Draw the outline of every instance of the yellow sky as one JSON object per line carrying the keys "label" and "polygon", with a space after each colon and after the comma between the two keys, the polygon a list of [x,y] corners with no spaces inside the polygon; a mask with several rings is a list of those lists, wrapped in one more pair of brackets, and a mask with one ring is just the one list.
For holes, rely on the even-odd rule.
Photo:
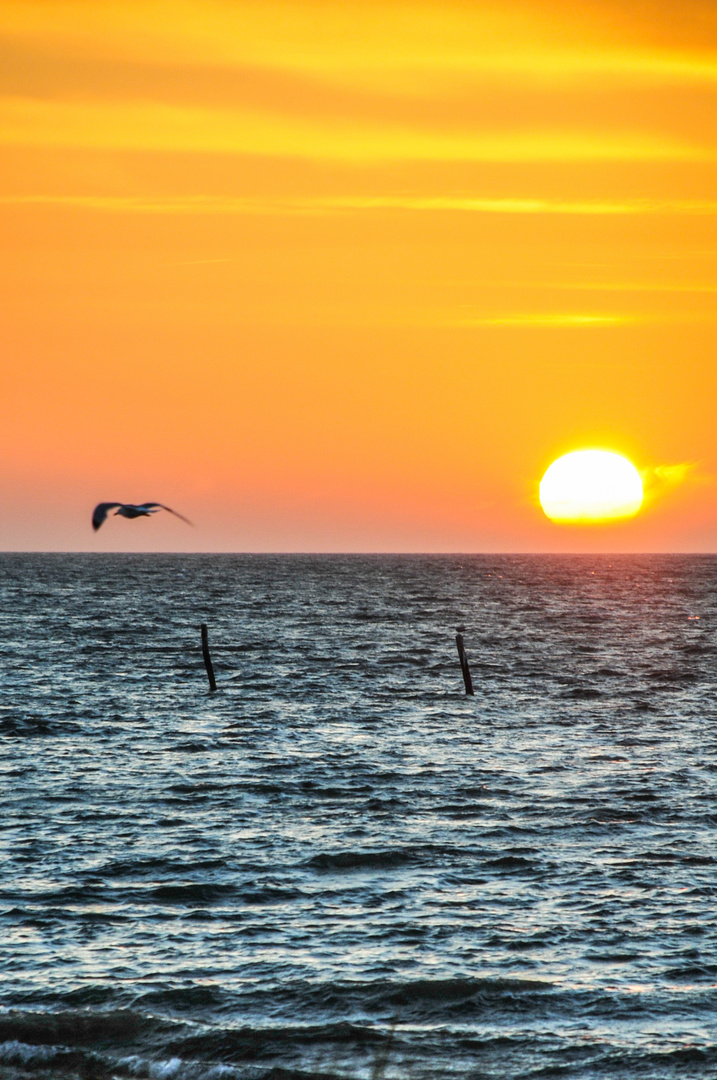
{"label": "yellow sky", "polygon": [[[0,423],[5,549],[378,550],[715,550],[717,543],[717,439],[714,433],[717,234],[717,8],[707,2],[552,3],[244,2],[5,0],[0,11],[0,206],[4,342]],[[561,452],[596,446],[628,454],[646,480],[646,508],[633,521],[596,530],[554,525],[539,512],[536,489],[544,469]],[[144,522],[110,521],[96,537],[87,532],[92,504],[109,499],[166,501],[199,523],[192,531],[170,517]]]}

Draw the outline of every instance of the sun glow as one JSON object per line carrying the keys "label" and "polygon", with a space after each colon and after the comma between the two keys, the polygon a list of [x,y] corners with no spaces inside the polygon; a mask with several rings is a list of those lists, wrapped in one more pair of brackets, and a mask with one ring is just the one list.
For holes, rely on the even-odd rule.
{"label": "sun glow", "polygon": [[539,488],[540,503],[547,517],[556,522],[587,524],[612,521],[634,516],[641,507],[643,499],[643,486],[639,474],[630,461],[618,454],[602,450],[581,450],[564,455],[551,464],[544,475]]}

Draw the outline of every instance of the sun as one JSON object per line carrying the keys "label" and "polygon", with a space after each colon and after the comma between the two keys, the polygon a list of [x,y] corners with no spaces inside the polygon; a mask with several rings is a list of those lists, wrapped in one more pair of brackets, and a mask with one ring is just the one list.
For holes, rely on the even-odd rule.
{"label": "sun", "polygon": [[551,464],[543,476],[539,490],[540,503],[547,517],[556,522],[591,524],[614,521],[634,516],[640,509],[643,499],[643,488],[640,476],[634,465],[625,457],[610,451],[592,449],[572,452],[559,458]]}

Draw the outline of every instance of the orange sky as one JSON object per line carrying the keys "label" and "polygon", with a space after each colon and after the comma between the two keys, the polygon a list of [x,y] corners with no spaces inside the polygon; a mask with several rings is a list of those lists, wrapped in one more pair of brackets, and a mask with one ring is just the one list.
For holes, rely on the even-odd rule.
{"label": "orange sky", "polygon": [[[0,408],[0,548],[8,550],[224,550],[405,551],[717,550],[717,183],[717,6],[704,2],[534,3],[254,0],[3,0],[0,16],[0,227],[3,321]],[[537,483],[556,455],[589,446],[627,454],[646,478],[647,506],[635,520],[596,529],[552,524],[538,508]],[[114,500],[167,502],[197,522],[193,530],[168,515],[135,522],[111,518],[95,537],[88,523],[95,502]]]}

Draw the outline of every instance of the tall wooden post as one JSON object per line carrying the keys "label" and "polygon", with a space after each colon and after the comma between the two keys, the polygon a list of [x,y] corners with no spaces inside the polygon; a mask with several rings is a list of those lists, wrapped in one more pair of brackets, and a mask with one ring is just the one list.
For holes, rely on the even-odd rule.
{"label": "tall wooden post", "polygon": [[210,691],[216,691],[217,688],[214,673],[214,671],[208,645],[208,633],[207,624],[201,623],[201,636],[203,657],[209,681]]}
{"label": "tall wooden post", "polygon": [[465,649],[463,637],[461,633],[457,633],[456,638],[456,643],[462,672],[465,686],[465,693],[469,696],[474,696],[474,692],[471,674]]}

